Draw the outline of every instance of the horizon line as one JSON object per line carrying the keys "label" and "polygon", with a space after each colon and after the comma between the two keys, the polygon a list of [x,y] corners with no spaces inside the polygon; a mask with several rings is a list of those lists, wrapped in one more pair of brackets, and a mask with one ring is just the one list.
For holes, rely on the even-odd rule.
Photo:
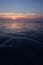
{"label": "horizon line", "polygon": [[31,13],[0,13],[0,18],[7,18],[12,19],[23,18],[33,18],[31,19],[37,18],[41,18],[42,17],[43,19],[43,14]]}

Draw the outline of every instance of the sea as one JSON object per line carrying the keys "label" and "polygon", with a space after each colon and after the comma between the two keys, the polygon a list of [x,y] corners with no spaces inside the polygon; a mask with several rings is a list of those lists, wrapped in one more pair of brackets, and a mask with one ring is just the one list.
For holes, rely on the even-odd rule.
{"label": "sea", "polygon": [[0,63],[4,64],[2,63],[4,63],[8,65],[12,64],[13,65],[43,65],[43,23],[13,23],[15,22],[8,23],[4,22],[6,23],[3,22],[1,23],[0,24],[0,61],[1,59]]}

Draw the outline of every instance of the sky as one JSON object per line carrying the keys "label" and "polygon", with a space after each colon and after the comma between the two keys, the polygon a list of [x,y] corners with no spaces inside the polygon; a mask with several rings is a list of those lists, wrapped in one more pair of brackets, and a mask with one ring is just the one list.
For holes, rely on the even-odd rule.
{"label": "sky", "polygon": [[22,13],[20,12],[25,13],[43,13],[43,0],[0,0],[0,12],[13,12],[16,13],[14,12],[18,13]]}
{"label": "sky", "polygon": [[33,18],[38,16],[41,17],[43,16],[43,0],[0,0],[0,18],[10,18],[15,19],[19,17],[19,18],[24,17],[26,17]]}

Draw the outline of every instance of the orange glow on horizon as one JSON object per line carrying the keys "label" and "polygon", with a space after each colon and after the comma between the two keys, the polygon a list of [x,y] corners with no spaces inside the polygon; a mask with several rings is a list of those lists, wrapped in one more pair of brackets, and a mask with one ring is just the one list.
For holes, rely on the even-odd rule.
{"label": "orange glow on horizon", "polygon": [[0,18],[3,18],[7,19],[5,18],[16,20],[14,19],[21,18],[32,18],[35,19],[33,18],[43,17],[43,14],[41,14],[29,13],[24,14],[22,13],[0,13]]}

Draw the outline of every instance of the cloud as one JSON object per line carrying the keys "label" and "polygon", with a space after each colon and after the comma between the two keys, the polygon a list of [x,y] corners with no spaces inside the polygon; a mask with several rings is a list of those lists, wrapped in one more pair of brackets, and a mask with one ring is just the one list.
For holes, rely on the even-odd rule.
{"label": "cloud", "polygon": [[23,22],[43,22],[43,14],[39,14],[31,13],[24,13],[26,14],[22,13],[0,13],[0,22],[20,22],[18,23]]}

